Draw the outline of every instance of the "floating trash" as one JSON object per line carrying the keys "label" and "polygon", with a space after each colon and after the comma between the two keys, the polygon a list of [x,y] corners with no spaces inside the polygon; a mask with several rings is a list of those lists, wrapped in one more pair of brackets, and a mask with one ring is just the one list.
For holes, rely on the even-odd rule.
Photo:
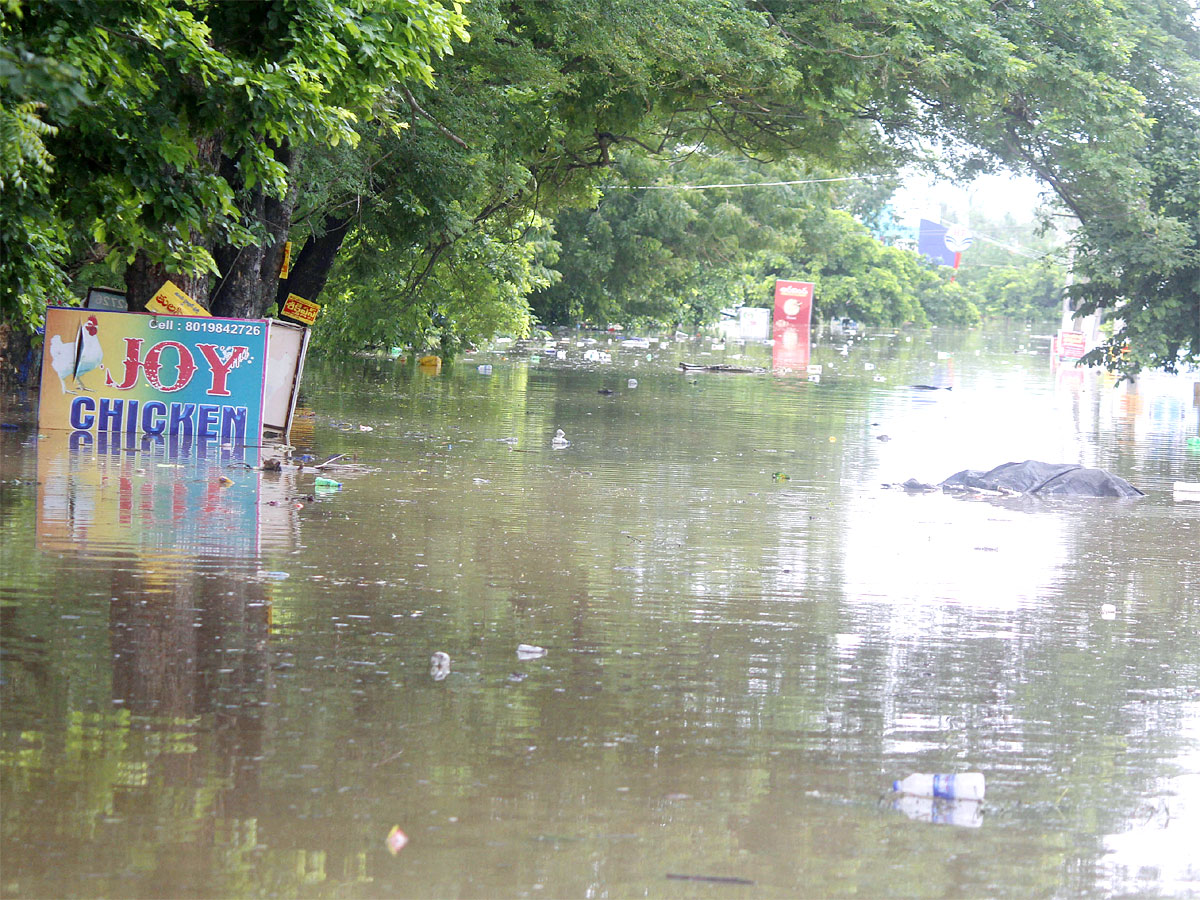
{"label": "floating trash", "polygon": [[225,476],[220,476],[218,479],[218,484],[222,487],[228,487],[234,485],[235,482],[231,479]]}
{"label": "floating trash", "polygon": [[790,476],[780,470],[779,472],[774,472],[772,476],[773,480],[777,482],[790,481]]}
{"label": "floating trash", "polygon": [[408,843],[408,839],[404,832],[398,826],[394,826],[389,833],[386,840],[386,845],[389,851],[393,855],[397,855],[404,846]]}
{"label": "floating trash", "polygon": [[442,651],[437,651],[430,657],[430,674],[434,681],[442,681],[450,674],[451,659],[449,655]]}
{"label": "floating trash", "polygon": [[1200,502],[1200,482],[1177,482],[1173,482],[1173,498],[1177,501],[1193,501]]}
{"label": "floating trash", "polygon": [[539,646],[521,643],[517,646],[517,655],[518,659],[528,661],[546,656],[548,652],[546,649]]}
{"label": "floating trash", "polygon": [[562,429],[558,429],[555,436],[551,441],[551,445],[553,449],[564,449],[570,445],[570,441],[565,437],[565,433]]}
{"label": "floating trash", "polygon": [[343,486],[341,482],[328,478],[319,476],[314,480],[314,485],[317,490],[322,490],[327,491],[338,490]]}
{"label": "floating trash", "polygon": [[983,800],[985,795],[985,776],[981,773],[969,772],[953,774],[937,774],[915,773],[893,783],[893,790],[898,793],[949,800]]}
{"label": "floating trash", "polygon": [[629,378],[627,384],[627,388],[633,389],[638,387],[638,383],[637,379]]}

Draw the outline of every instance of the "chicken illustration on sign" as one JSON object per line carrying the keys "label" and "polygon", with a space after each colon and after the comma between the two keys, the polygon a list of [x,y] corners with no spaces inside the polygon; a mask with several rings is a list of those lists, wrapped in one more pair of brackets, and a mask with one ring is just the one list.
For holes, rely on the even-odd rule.
{"label": "chicken illustration on sign", "polygon": [[90,391],[79,378],[84,375],[100,367],[103,357],[103,352],[98,336],[98,323],[96,317],[92,315],[78,327],[74,341],[66,341],[58,334],[51,335],[49,349],[51,366],[59,377],[63,394],[74,394],[78,391],[68,389],[68,382],[72,382],[79,390]]}

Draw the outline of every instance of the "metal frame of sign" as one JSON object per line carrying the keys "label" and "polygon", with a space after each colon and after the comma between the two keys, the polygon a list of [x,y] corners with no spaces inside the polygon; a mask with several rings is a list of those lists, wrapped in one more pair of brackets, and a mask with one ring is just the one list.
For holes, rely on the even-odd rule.
{"label": "metal frame of sign", "polygon": [[[270,319],[271,342],[265,377],[263,412],[263,431],[277,432],[287,438],[291,429],[311,331],[307,327],[276,319]],[[285,390],[287,394],[286,407],[278,402]],[[297,340],[299,346],[290,346]]]}

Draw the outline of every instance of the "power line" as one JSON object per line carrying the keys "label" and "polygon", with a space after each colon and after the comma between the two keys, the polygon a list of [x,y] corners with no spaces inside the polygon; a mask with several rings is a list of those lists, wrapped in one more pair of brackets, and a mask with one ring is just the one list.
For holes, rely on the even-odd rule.
{"label": "power line", "polygon": [[[889,175],[858,175],[813,179],[767,182],[739,183],[688,184],[680,185],[601,185],[600,189],[615,190],[693,190],[747,188],[788,186],[854,181],[863,181],[894,177]],[[971,231],[974,236],[1018,255],[1033,259],[1039,259],[1041,255],[1008,245],[975,231]]]}
{"label": "power line", "polygon": [[740,188],[768,187],[789,186],[837,182],[870,180],[893,177],[884,175],[863,175],[801,180],[768,182],[717,184],[680,185],[600,185],[601,189],[658,190],[694,190]]}

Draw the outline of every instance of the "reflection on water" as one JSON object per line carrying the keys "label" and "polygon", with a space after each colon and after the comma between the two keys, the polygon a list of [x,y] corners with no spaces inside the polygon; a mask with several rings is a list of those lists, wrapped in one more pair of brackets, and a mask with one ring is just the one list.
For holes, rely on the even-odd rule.
{"label": "reflection on water", "polygon": [[[1046,363],[1046,342],[1020,334],[877,336],[811,350],[822,378],[680,373],[676,363],[769,366],[770,348],[678,344],[649,351],[602,344],[614,363],[584,362],[586,347],[480,355],[434,377],[387,363],[310,369],[303,446],[317,456],[345,453],[363,465],[314,501],[311,472],[259,472],[221,454],[171,454],[169,447],[65,447],[26,429],[0,431],[0,581],[4,896],[706,896],[716,890],[766,896],[1190,895],[1200,889],[1191,843],[1200,821],[1200,504],[1172,501],[1172,480],[1200,481],[1199,422],[1187,379],[1144,378],[1133,388]],[[1031,457],[1109,467],[1150,494],[1138,502],[984,501],[885,490],[881,485]],[[889,786],[910,772],[986,772],[989,798],[981,807],[896,801]],[[385,842],[397,825],[410,840],[393,856]],[[559,427],[572,443],[552,449]]]}

